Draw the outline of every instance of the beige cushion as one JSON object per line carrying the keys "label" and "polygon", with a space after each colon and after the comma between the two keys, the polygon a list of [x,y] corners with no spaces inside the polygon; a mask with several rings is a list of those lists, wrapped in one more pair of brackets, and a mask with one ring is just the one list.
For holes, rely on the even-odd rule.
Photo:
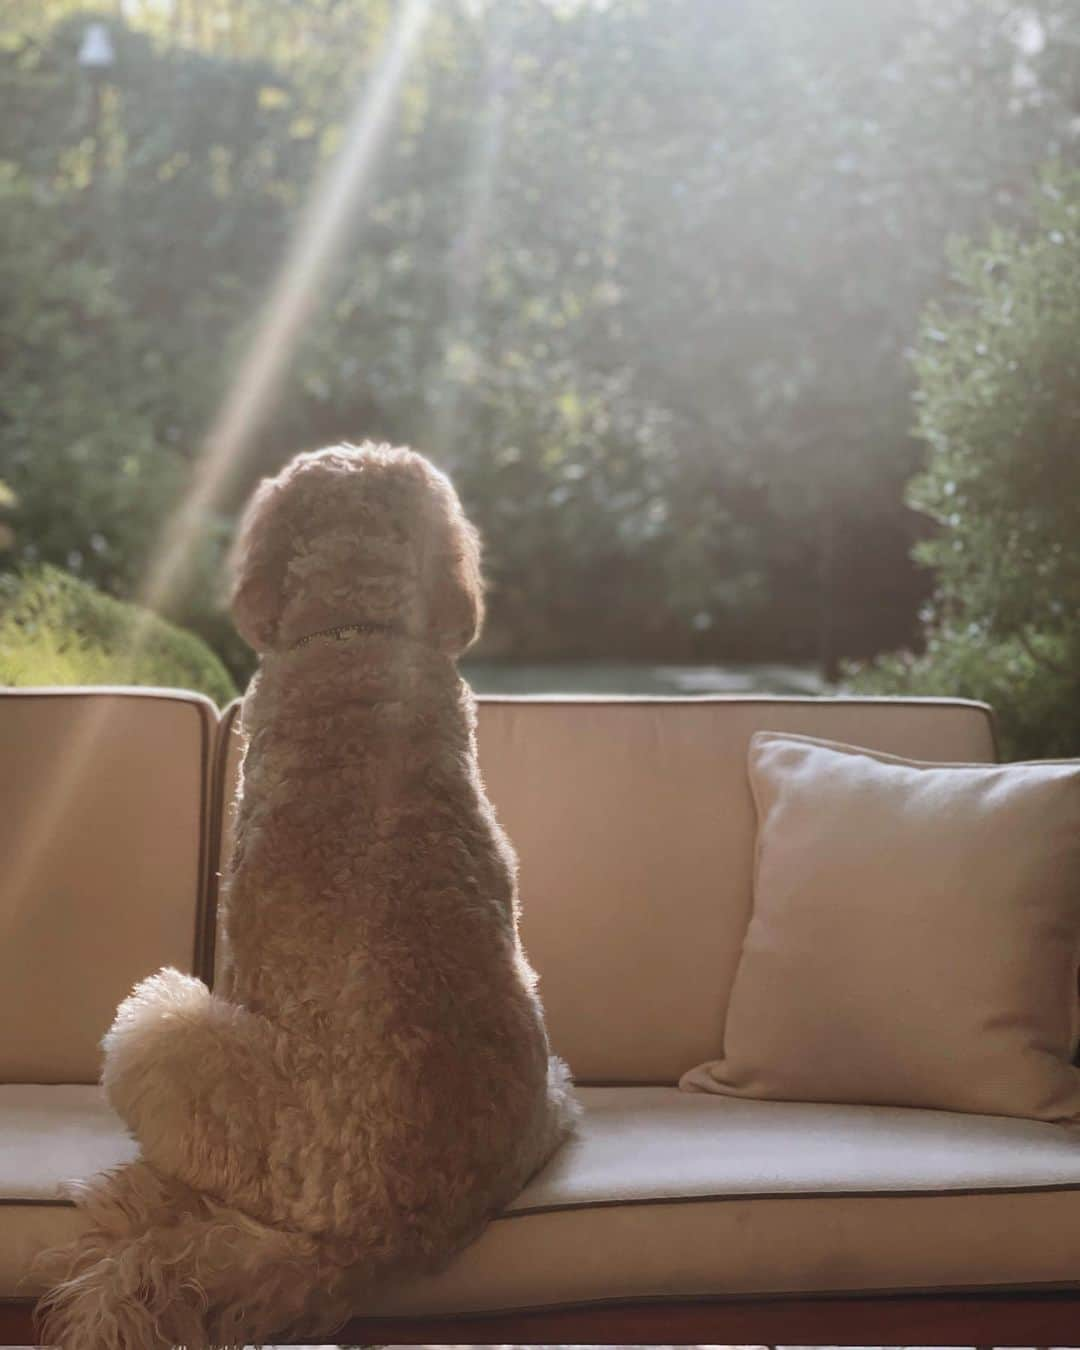
{"label": "beige cushion", "polygon": [[99,1073],[99,1042],[118,1004],[138,979],[166,963],[190,971],[206,892],[209,763],[217,710],[200,696],[168,691],[84,691],[65,689],[0,692],[0,887],[0,1082],[93,1082]]}
{"label": "beige cushion", "polygon": [[[640,1087],[582,1089],[585,1111],[582,1131],[523,1192],[510,1210],[443,1275],[388,1289],[375,1310],[404,1314],[529,1307],[624,1297],[932,1289],[1068,1283],[1080,1272],[1080,1155],[1074,1132],[1045,1123],[898,1109],[741,1101]],[[132,1147],[94,1087],[0,1087],[0,1244],[0,1297],[38,1292],[32,1282],[19,1285],[35,1250],[77,1232],[80,1218],[70,1206],[56,1200],[58,1182],[131,1157]]]}
{"label": "beige cushion", "polygon": [[[488,790],[520,857],[524,943],[537,970],[553,1043],[580,1081],[675,1083],[687,1066],[720,1052],[724,1013],[750,910],[755,815],[745,770],[748,739],[760,727],[826,736],[925,759],[994,760],[995,750],[989,709],[980,704],[925,700],[738,698],[696,700],[480,699],[478,751]],[[231,802],[239,749],[234,738],[223,757],[222,803]],[[222,724],[227,737],[236,717],[232,708]],[[228,857],[229,829],[225,820],[223,856]]]}
{"label": "beige cushion", "polygon": [[763,1098],[898,1104],[1053,1120],[1080,1120],[1080,1073],[1072,1065],[1080,1023],[1076,986],[1080,949],[1080,763],[926,765],[822,742],[761,732],[750,743],[749,772],[759,817],[753,911],[728,1008],[722,1056],[685,1074],[683,1087]]}

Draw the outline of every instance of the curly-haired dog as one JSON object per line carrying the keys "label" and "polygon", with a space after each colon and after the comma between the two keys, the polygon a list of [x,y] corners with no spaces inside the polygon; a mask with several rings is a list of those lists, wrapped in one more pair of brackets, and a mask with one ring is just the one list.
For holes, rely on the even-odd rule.
{"label": "curly-haired dog", "polygon": [[224,889],[225,970],[217,992],[172,969],[145,980],[121,1006],[105,1041],[104,1086],[141,1147],[137,1162],[77,1187],[75,1198],[92,1223],[88,1233],[60,1255],[61,1281],[44,1302],[46,1340],[73,1350],[143,1350],[176,1342],[195,1347],[264,1339],[275,1332],[327,1330],[363,1306],[364,1294],[390,1275],[437,1270],[483,1230],[565,1138],[578,1112],[564,1064],[550,1054],[534,976],[519,942],[514,856],[485,796],[476,761],[473,699],[454,664],[482,621],[478,541],[447,478],[409,450],[369,445],[302,454],[259,488],[243,522],[235,563],[233,613],[238,630],[261,653],[261,667],[242,706],[246,747],[234,853]]}

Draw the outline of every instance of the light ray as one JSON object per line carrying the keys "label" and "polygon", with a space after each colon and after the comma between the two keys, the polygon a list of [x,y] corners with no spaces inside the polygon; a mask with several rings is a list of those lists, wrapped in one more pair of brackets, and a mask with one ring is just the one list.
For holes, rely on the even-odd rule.
{"label": "light ray", "polygon": [[205,440],[197,462],[191,487],[171,518],[139,598],[146,607],[159,611],[167,606],[184,578],[192,543],[201,530],[208,514],[220,503],[243,466],[258,431],[273,404],[276,387],[318,297],[320,285],[341,244],[356,201],[369,176],[386,132],[404,74],[430,13],[433,0],[406,0],[387,40],[379,67],[350,118],[339,154],[317,188],[266,305],[240,371]]}

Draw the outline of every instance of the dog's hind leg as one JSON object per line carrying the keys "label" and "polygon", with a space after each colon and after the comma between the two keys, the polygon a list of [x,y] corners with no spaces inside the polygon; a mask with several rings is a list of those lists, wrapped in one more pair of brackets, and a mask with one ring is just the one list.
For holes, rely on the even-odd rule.
{"label": "dog's hind leg", "polygon": [[104,1041],[105,1057],[102,1080],[109,1100],[136,1136],[144,1157],[162,1173],[256,1213],[267,1213],[267,1194],[282,1193],[267,1167],[283,1114],[299,1109],[296,1072],[289,1065],[290,1045],[283,1032],[260,1016],[213,995],[201,981],[167,968],[142,982],[122,1004]]}

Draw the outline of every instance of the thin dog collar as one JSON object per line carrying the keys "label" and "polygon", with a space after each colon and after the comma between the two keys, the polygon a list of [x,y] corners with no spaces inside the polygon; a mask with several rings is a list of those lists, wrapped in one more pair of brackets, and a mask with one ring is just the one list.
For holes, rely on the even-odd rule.
{"label": "thin dog collar", "polygon": [[331,638],[339,642],[344,642],[354,636],[377,633],[405,636],[400,629],[388,624],[365,623],[338,625],[304,635],[290,645],[289,651],[304,647],[316,639],[322,637]]}

